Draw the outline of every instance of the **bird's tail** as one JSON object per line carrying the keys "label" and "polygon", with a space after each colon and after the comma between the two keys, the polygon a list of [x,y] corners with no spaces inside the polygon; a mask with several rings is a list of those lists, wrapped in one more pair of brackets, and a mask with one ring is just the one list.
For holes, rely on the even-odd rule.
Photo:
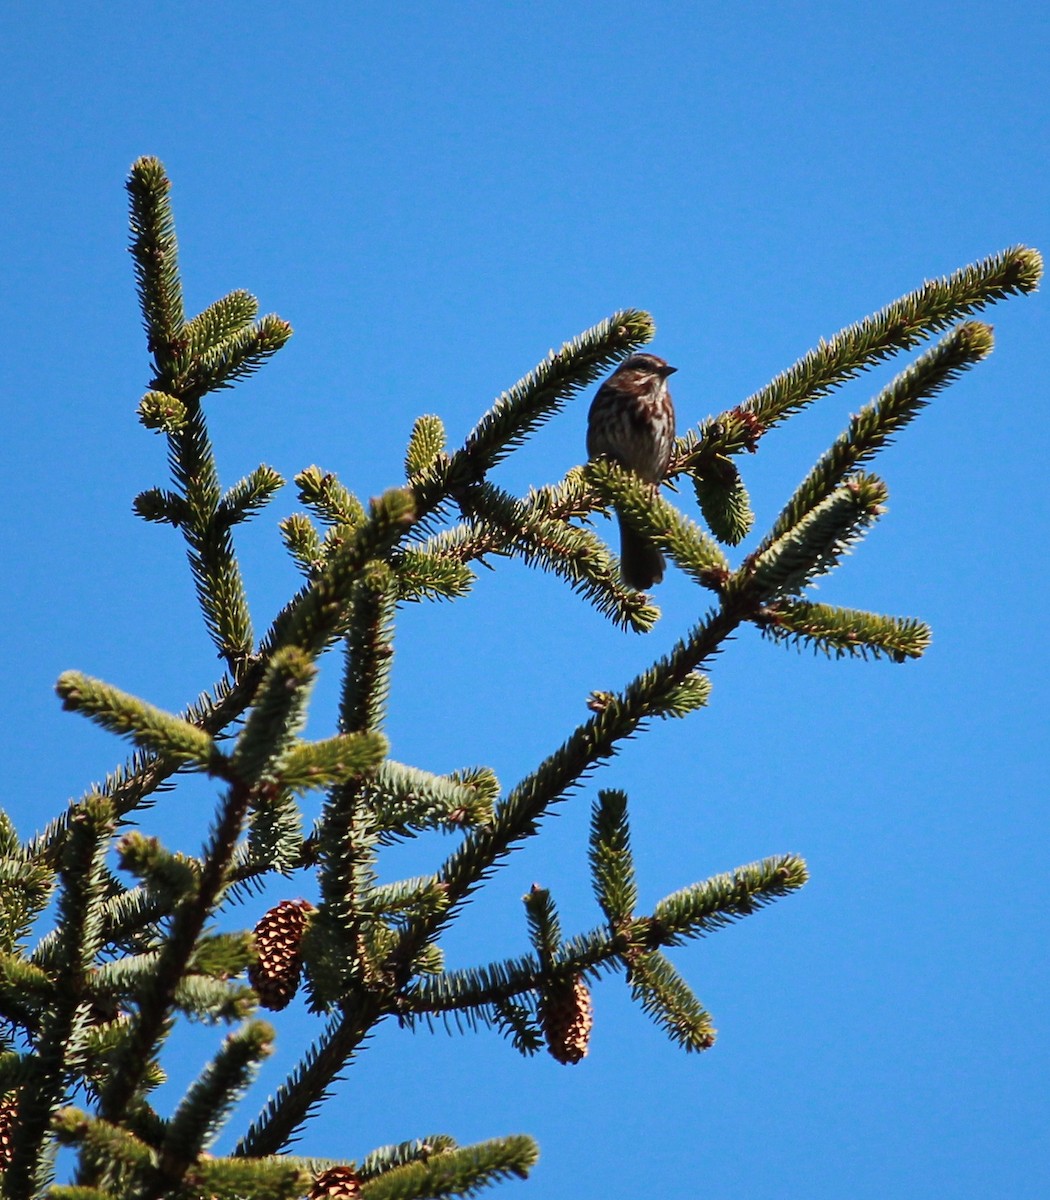
{"label": "bird's tail", "polygon": [[621,577],[628,586],[640,591],[646,590],[663,579],[665,563],[662,553],[650,542],[632,528],[621,516],[619,520],[621,551],[620,555]]}

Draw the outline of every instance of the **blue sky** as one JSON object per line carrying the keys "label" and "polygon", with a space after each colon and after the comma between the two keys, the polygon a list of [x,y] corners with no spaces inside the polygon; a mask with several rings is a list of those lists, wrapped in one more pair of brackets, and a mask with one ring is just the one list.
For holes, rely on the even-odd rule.
{"label": "blue sky", "polygon": [[[175,709],[217,678],[176,534],[132,517],[132,496],[164,481],[164,446],[134,420],[149,375],[126,247],[125,171],[138,154],[157,154],[170,170],[189,308],[244,286],[295,325],[295,339],[257,378],[211,401],[212,430],[226,483],[265,460],[287,476],[316,461],[365,497],[399,482],[404,445],[416,414],[439,412],[456,442],[495,396],[558,344],[625,305],[650,309],[659,325],[654,349],[674,363],[680,428],[739,402],[816,343],[922,282],[1017,242],[1048,249],[1048,14],[1022,3],[628,5],[600,4],[8,5],[0,17],[4,186],[0,196],[4,518],[5,804],[27,835],[124,757],[124,746],[58,708],[53,680],[73,666]],[[521,1130],[538,1136],[543,1156],[532,1180],[504,1192],[542,1197],[842,1196],[1045,1197],[1050,1182],[1047,1134],[1046,689],[1045,300],[1036,295],[995,308],[996,354],[939,399],[881,460],[891,511],[819,598],[929,620],[935,642],[920,664],[829,663],[740,636],[714,666],[712,707],[636,741],[505,867],[447,946],[451,966],[525,948],[520,897],[534,880],[552,888],[570,932],[598,919],[584,870],[588,807],[598,784],[627,789],[644,904],[692,880],[783,850],[804,854],[814,877],[804,892],[673,956],[720,1028],[715,1049],[689,1059],[667,1044],[612,977],[598,987],[592,1055],[577,1069],[519,1057],[494,1035],[426,1038],[383,1028],[299,1145],[311,1153],[355,1157],[379,1144],[444,1129],[464,1142]],[[669,645],[697,613],[697,594],[673,573],[658,593],[665,620],[644,640],[614,631],[554,579],[512,564],[482,578],[468,600],[402,615],[389,731],[395,757],[436,771],[485,762],[510,786],[583,719],[589,690],[620,685]],[[875,371],[792,421],[743,464],[762,528],[844,422],[893,372]],[[296,504],[288,487],[240,543],[258,630],[298,584],[275,527]],[[582,457],[586,403],[578,402],[498,472],[509,489],[555,479]],[[181,848],[198,848],[215,797],[199,785],[163,796],[143,822]],[[281,1049],[243,1114],[251,1118],[311,1027],[296,1007],[277,1020]],[[392,853],[388,878],[429,868],[448,847],[433,838]],[[312,731],[330,733],[338,664],[333,657],[317,695]],[[218,1036],[198,1033],[178,1041],[183,1084]]]}

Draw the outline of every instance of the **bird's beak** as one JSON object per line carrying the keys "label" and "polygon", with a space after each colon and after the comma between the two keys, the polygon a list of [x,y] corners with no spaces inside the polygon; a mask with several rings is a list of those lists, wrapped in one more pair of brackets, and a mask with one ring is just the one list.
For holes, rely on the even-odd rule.
{"label": "bird's beak", "polygon": [[665,365],[661,370],[661,374],[665,377],[677,372],[678,368],[669,365]]}

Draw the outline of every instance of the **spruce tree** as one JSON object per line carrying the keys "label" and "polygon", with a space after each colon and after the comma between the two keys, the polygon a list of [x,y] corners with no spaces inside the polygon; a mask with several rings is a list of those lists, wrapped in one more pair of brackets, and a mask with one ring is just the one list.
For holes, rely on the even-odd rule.
{"label": "spruce tree", "polygon": [[[1006,296],[1035,290],[1042,270],[1038,252],[1018,246],[923,286],[824,342],[750,398],[679,436],[668,476],[678,484],[674,503],[610,461],[596,460],[517,497],[491,482],[490,470],[655,333],[648,313],[624,309],[564,345],[498,398],[461,445],[450,448],[438,416],[419,416],[405,453],[405,479],[365,505],[334,474],[309,466],[295,480],[302,509],[281,522],[282,537],[304,580],[260,636],[254,629],[234,536],[285,483],[265,464],[228,487],[220,481],[209,431],[210,399],[261,368],[291,337],[291,326],[236,290],[189,319],[184,310],[168,178],[157,159],[141,158],[130,171],[131,249],[153,373],[137,415],[167,441],[171,480],[136,497],[135,513],[182,534],[202,617],[226,673],[178,714],[71,669],[56,684],[62,704],[133,743],[133,755],[26,842],[0,813],[0,1166],[9,1199],[356,1197],[384,1200],[470,1195],[509,1176],[526,1177],[538,1154],[531,1138],[513,1135],[461,1147],[445,1132],[371,1150],[334,1146],[325,1160],[293,1156],[288,1146],[380,1022],[498,1027],[519,1052],[575,1064],[587,1053],[592,1020],[590,988],[604,973],[621,972],[638,1004],[686,1052],[713,1044],[713,1020],[666,952],[729,925],[803,886],[805,862],[785,852],[672,891],[650,911],[639,911],[626,794],[613,786],[598,790],[592,813],[589,867],[600,917],[591,929],[564,932],[551,892],[536,886],[524,898],[524,941],[520,957],[446,971],[440,940],[507,856],[535,836],[552,805],[578,800],[581,783],[656,718],[683,718],[708,704],[712,662],[740,626],[755,625],[769,641],[806,645],[826,654],[906,661],[923,655],[931,633],[921,620],[819,604],[809,592],[882,515],[888,488],[869,468],[874,457],[949,383],[992,351],[992,329],[971,316]],[[661,616],[651,597],[623,585],[616,560],[589,520],[614,508],[701,590],[706,614],[621,690],[591,693],[590,716],[525,777],[505,788],[486,766],[441,774],[390,759],[384,731],[398,608],[467,594],[476,568],[516,557],[557,576],[614,625],[645,635]],[[741,467],[777,426],[863,371],[925,343],[932,343],[854,416],[744,557],[730,557],[755,524]],[[259,1010],[282,1011],[302,987],[318,1032],[258,1115],[242,1124],[238,1104],[278,1036]],[[189,772],[208,776],[218,799],[200,854],[175,853],[148,832],[150,806]],[[230,1027],[205,1068],[170,1112],[153,1104],[172,1028],[191,1017]],[[389,844],[431,828],[452,832],[455,848],[426,875],[381,885],[377,863]],[[321,741],[303,738],[310,693],[327,652],[338,649],[343,671],[337,729]],[[274,880],[288,892],[253,929],[239,928],[235,901]],[[322,816],[307,830],[297,797],[323,792]],[[56,1182],[56,1153],[74,1147],[75,1178]],[[231,1119],[238,1141],[226,1157],[208,1150]]]}

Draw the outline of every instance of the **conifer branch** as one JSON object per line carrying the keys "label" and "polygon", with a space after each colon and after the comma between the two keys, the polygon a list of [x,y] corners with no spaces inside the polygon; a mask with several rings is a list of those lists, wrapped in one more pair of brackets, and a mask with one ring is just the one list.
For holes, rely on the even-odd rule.
{"label": "conifer branch", "polygon": [[87,1149],[92,1157],[109,1165],[125,1168],[143,1177],[151,1173],[155,1160],[155,1151],[132,1132],[125,1128],[97,1118],[75,1107],[69,1106],[57,1111],[52,1122],[52,1128],[59,1142],[65,1145],[79,1145]]}
{"label": "conifer branch", "polygon": [[87,981],[103,939],[99,910],[103,895],[104,858],[115,822],[111,804],[101,798],[85,805],[72,823],[62,857],[56,926],[60,932],[52,994],[41,1018],[32,1066],[33,1082],[20,1090],[11,1159],[4,1176],[4,1194],[12,1200],[30,1200],[46,1181],[49,1161],[48,1141],[50,1117],[66,1099],[67,1091],[86,1064],[85,1041],[91,1018]]}
{"label": "conifer branch", "polygon": [[228,528],[247,519],[262,509],[273,495],[284,485],[284,480],[273,468],[262,464],[250,474],[231,487],[219,502],[215,518],[217,523]]}
{"label": "conifer branch", "polygon": [[144,427],[150,430],[173,434],[178,432],[185,427],[188,413],[188,409],[182,400],[165,392],[152,390],[146,393],[141,400],[137,411],[140,421]]}
{"label": "conifer branch", "polygon": [[860,465],[869,461],[940,392],[968,368],[987,357],[994,346],[991,327],[978,322],[966,322],[956,328],[894,379],[873,401],[852,418],[848,428],[822,457],[794,494],[762,542],[762,549],[792,528]]}
{"label": "conifer branch", "polygon": [[[126,890],[106,898],[99,907],[103,930],[103,949],[115,948],[120,943],[127,952],[139,952],[156,934],[154,923],[171,913],[177,900],[182,895],[166,889],[143,886]],[[45,970],[53,970],[59,945],[59,929],[52,929],[40,939],[29,960]]]}
{"label": "conifer branch", "polygon": [[284,346],[293,334],[290,324],[275,314],[270,314],[248,326],[231,333],[226,338],[190,359],[186,372],[179,381],[180,389],[186,396],[199,397],[209,392],[231,387],[233,383],[251,375]]}
{"label": "conifer branch", "polygon": [[[480,535],[473,556],[488,552],[520,554],[527,564],[535,564],[560,576],[618,626],[646,633],[658,618],[659,612],[644,595],[622,585],[615,560],[595,533],[546,516],[541,510],[536,496],[531,497],[532,502],[519,501],[486,482],[464,491],[460,499],[461,508],[474,520],[474,528]],[[486,528],[496,533],[488,543],[483,539]]]}
{"label": "conifer branch", "polygon": [[403,1001],[398,1016],[402,1023],[410,1026],[435,1014],[451,1017],[459,1027],[475,1028],[479,1022],[487,1026],[493,1024],[498,1018],[493,1006],[539,991],[546,978],[569,978],[585,969],[590,970],[600,963],[613,961],[616,953],[610,937],[598,934],[599,945],[591,954],[559,954],[544,967],[536,955],[494,961],[490,963],[446,972],[433,977],[416,979],[402,994]]}
{"label": "conifer branch", "polygon": [[245,290],[239,289],[231,292],[214,302],[186,323],[183,332],[187,345],[187,354],[191,359],[213,349],[232,336],[241,332],[255,320],[258,314],[259,306],[257,299]]}
{"label": "conifer branch", "polygon": [[187,1171],[219,1133],[227,1118],[254,1078],[263,1060],[272,1053],[275,1034],[273,1027],[265,1021],[254,1020],[226,1038],[214,1058],[188,1090],[171,1117],[160,1153],[162,1176],[152,1194],[157,1197],[178,1187]]}
{"label": "conifer branch", "polygon": [[524,1057],[530,1057],[540,1052],[545,1047],[545,1038],[543,1030],[538,1020],[538,1006],[534,1005],[528,1006],[508,1000],[496,1000],[492,1006],[492,1026],[510,1040],[512,1047]]}
{"label": "conifer branch", "polygon": [[691,431],[679,438],[669,477],[684,472],[700,472],[718,456],[754,451],[761,436],[772,427],[868,368],[916,345],[989,305],[1014,294],[1029,294],[1037,289],[1043,270],[1042,258],[1037,250],[1018,245],[938,280],[931,280],[869,317],[846,328],[818,346],[741,405],[703,423],[698,434]]}
{"label": "conifer branch", "polygon": [[321,568],[325,556],[322,539],[311,519],[304,514],[292,514],[279,522],[279,529],[286,548],[305,576],[309,579],[314,577]]}
{"label": "conifer branch", "polygon": [[805,862],[797,856],[789,854],[771,857],[676,891],[656,904],[651,919],[640,924],[634,935],[643,934],[644,943],[651,948],[679,945],[684,939],[706,935],[758,910],[804,885],[809,877]]}
{"label": "conifer branch", "polygon": [[310,656],[295,646],[283,646],[272,655],[229,763],[230,775],[250,787],[268,775],[273,779],[281,761],[297,744],[298,736],[305,725],[308,699],[317,675],[317,667]]}
{"label": "conifer branch", "polygon": [[127,184],[131,205],[131,251],[134,261],[136,282],[149,350],[153,356],[158,377],[174,368],[180,355],[184,330],[184,308],[177,260],[178,250],[170,198],[170,183],[159,159],[143,156],[132,167]]}
{"label": "conifer branch", "polygon": [[242,672],[253,648],[253,634],[243,581],[231,538],[229,524],[218,517],[222,495],[214,455],[203,412],[197,401],[187,405],[185,422],[181,428],[168,434],[170,468],[182,500],[180,525],[187,544],[187,554],[202,615],[212,640],[236,677]]}
{"label": "conifer branch", "polygon": [[281,785],[291,791],[298,793],[344,784],[356,776],[373,772],[382,762],[388,747],[387,739],[380,734],[366,733],[342,734],[316,742],[304,742],[295,745],[281,758],[278,769]]}
{"label": "conifer branch", "polygon": [[665,956],[657,950],[630,959],[629,981],[634,998],[639,1001],[643,1010],[662,1027],[673,1041],[687,1051],[702,1051],[711,1047],[716,1039],[710,1014],[705,1010],[688,985]]}
{"label": "conifer branch", "polygon": [[39,1028],[40,1013],[54,996],[54,986],[47,972],[17,954],[4,951],[0,956],[0,1017],[23,1029],[35,1031]]}
{"label": "conifer branch", "polygon": [[458,1148],[455,1139],[445,1134],[436,1134],[378,1148],[370,1153],[361,1161],[358,1171],[363,1181],[377,1177],[394,1168],[418,1161],[426,1161],[434,1156]]}
{"label": "conifer branch", "polygon": [[630,525],[671,556],[683,571],[702,586],[718,591],[729,575],[729,565],[723,553],[711,538],[642,479],[609,460],[603,459],[590,464],[587,469],[587,477],[601,497],[613,505]]}
{"label": "conifer branch", "polygon": [[393,624],[396,599],[395,580],[390,568],[382,562],[371,562],[353,587],[353,601],[346,636],[343,686],[339,722],[343,732],[361,733],[382,728],[385,718],[393,656]]}
{"label": "conifer branch", "polygon": [[[28,936],[41,912],[46,908],[54,885],[54,873],[43,863],[25,860],[19,853],[20,848],[17,844],[10,846],[9,854],[0,859],[0,949],[8,953],[13,952],[22,940]],[[6,814],[1,814],[0,825],[6,822]]]}
{"label": "conifer branch", "polygon": [[496,809],[490,825],[472,831],[448,859],[437,876],[448,889],[449,908],[441,918],[409,921],[392,962],[402,979],[407,979],[408,964],[414,961],[423,945],[437,934],[457,908],[519,841],[536,832],[539,820],[551,805],[565,798],[599,762],[615,753],[617,743],[635,733],[648,718],[667,710],[681,690],[683,683],[700,665],[715,654],[744,618],[744,610],[724,606],[698,625],[663,658],[633,680],[621,694],[607,693],[596,715],[577,729],[568,741],[517,786]]}
{"label": "conifer branch", "polygon": [[396,1167],[366,1182],[362,1187],[362,1200],[442,1200],[446,1197],[470,1197],[476,1195],[484,1188],[506,1178],[527,1178],[540,1153],[535,1142],[525,1135],[513,1135],[447,1151]]}
{"label": "conifer branch", "polygon": [[446,903],[446,891],[434,876],[426,875],[374,886],[366,897],[368,908],[378,916],[387,916],[401,917],[411,915],[431,915],[443,910]]}
{"label": "conifer branch", "polygon": [[743,409],[767,429],[873,364],[913,347],[933,334],[1009,295],[1034,292],[1042,274],[1042,259],[1038,252],[1020,245],[987,258],[940,279],[930,281],[866,319],[842,330],[744,402]]}
{"label": "conifer branch", "polygon": [[429,414],[420,416],[414,424],[405,458],[405,471],[407,480],[411,483],[419,481],[436,466],[439,457],[444,450],[446,441],[444,425],[439,416]]}
{"label": "conifer branch", "polygon": [[178,1195],[183,1200],[300,1200],[310,1189],[310,1179],[299,1165],[284,1156],[248,1160],[232,1158],[201,1158],[187,1171]]}
{"label": "conifer branch", "polygon": [[[616,313],[547,356],[536,368],[500,396],[471,432],[462,451],[452,458],[466,458],[472,467],[471,476],[462,482],[474,482],[526,439],[528,435],[561,409],[566,401],[594,382],[612,365],[652,339],[656,328],[649,314],[636,310],[625,310]],[[457,464],[453,460],[448,471],[451,477],[458,478]]]}
{"label": "conifer branch", "polygon": [[177,528],[183,525],[187,517],[187,509],[181,497],[174,493],[160,488],[151,488],[143,491],[134,498],[132,507],[135,514],[147,522],[162,524],[170,524]]}
{"label": "conifer branch", "polygon": [[182,764],[191,765],[206,771],[222,772],[223,757],[208,734],[197,726],[166,712],[110,685],[76,671],[64,672],[55,685],[65,709],[82,713],[104,728],[123,736],[128,736],[144,749],[163,755]]}
{"label": "conifer branch", "polygon": [[334,527],[345,527],[348,533],[357,529],[365,520],[367,515],[359,500],[330,472],[324,472],[316,466],[311,466],[296,475],[295,481],[299,489],[299,500],[324,524]]}
{"label": "conifer branch", "polygon": [[[559,930],[554,933],[558,948],[544,965],[538,954],[445,973],[434,978],[416,980],[403,993],[402,1021],[409,1025],[432,1014],[449,1014],[458,1022],[491,1024],[495,1019],[494,1006],[523,995],[538,992],[549,980],[566,981],[582,974],[596,974],[625,962],[629,970],[638,957],[721,929],[802,887],[809,877],[803,860],[793,855],[781,855],[753,863],[675,892],[659,903],[651,916],[613,922],[561,943]],[[606,792],[610,809],[603,822],[614,819],[619,794]],[[554,942],[546,935],[546,945],[553,947]],[[541,889],[538,903],[545,900]]]}
{"label": "conifer branch", "polygon": [[46,1193],[47,1200],[119,1200],[112,1192],[96,1188],[78,1185],[52,1185]]}
{"label": "conifer branch", "polygon": [[195,892],[199,886],[200,876],[200,865],[196,860],[182,854],[169,852],[156,837],[148,837],[134,829],[123,836],[116,846],[121,868],[135,875],[150,886],[155,895],[161,895],[180,900]]}
{"label": "conifer branch", "polygon": [[368,802],[373,813],[380,843],[411,835],[417,831],[430,828],[460,829],[487,823],[492,817],[493,808],[491,795],[453,779],[387,760],[378,767],[368,784]]}
{"label": "conifer branch", "polygon": [[351,538],[334,550],[319,573],[279,614],[263,644],[263,654],[269,654],[279,645],[296,645],[316,656],[331,642],[347,631],[354,585],[369,560],[381,557],[395,545],[416,516],[411,493],[395,488],[374,501],[368,519],[356,530]]}
{"label": "conifer branch", "polygon": [[714,536],[723,544],[737,545],[747,536],[754,524],[755,515],[751,507],[750,498],[739,471],[732,459],[722,455],[710,457],[702,472],[693,472],[694,492],[704,518]]}
{"label": "conifer branch", "polygon": [[254,990],[242,984],[233,983],[199,974],[185,974],[176,987],[172,999],[172,1006],[189,1020],[207,1024],[238,1022],[245,1020],[257,1007],[258,1001]]}
{"label": "conifer branch", "polygon": [[545,973],[550,971],[561,948],[562,936],[556,908],[548,890],[534,884],[531,889],[523,898],[526,910],[529,938],[540,964],[541,970]]}
{"label": "conifer branch", "polygon": [[331,1020],[320,1040],[310,1047],[293,1070],[272,1096],[266,1107],[239,1142],[234,1152],[235,1156],[253,1159],[278,1152],[286,1145],[309,1114],[327,1096],[329,1087],[383,1014],[375,997],[360,997],[354,1003],[346,1002],[341,1007],[340,1014]]}
{"label": "conifer branch", "polygon": [[[372,810],[363,778],[354,779],[333,788],[328,796],[316,838],[322,903],[307,932],[303,947],[313,1008],[321,1011],[342,998],[352,975],[364,972],[366,960],[363,941],[368,894],[375,885],[374,863],[381,826]],[[386,564],[373,559],[351,585],[349,616],[345,638],[344,672],[340,708],[340,728],[344,734],[377,736],[384,720],[393,650],[391,638],[396,595],[394,575]]]}
{"label": "conifer branch", "polygon": [[[57,862],[71,822],[83,805],[100,795],[110,800],[117,817],[122,817],[144,803],[148,797],[169,787],[168,780],[183,766],[180,759],[138,752],[129,762],[114,769],[102,784],[92,786],[79,800],[74,802],[19,851],[24,861],[50,865]],[[236,720],[248,706],[261,678],[261,663],[245,674],[240,683],[233,685],[225,677],[215,686],[213,695],[203,694],[185,710],[181,718],[197,725],[214,737]]]}
{"label": "conifer branch", "polygon": [[430,470],[414,483],[417,511],[421,520],[437,510],[448,497],[460,493],[465,487],[482,482],[490,469],[526,440],[539,426],[562,409],[566,402],[596,380],[613,364],[647,342],[654,335],[654,325],[648,313],[624,309],[549,354],[537,367],[502,394],[469,434],[462,448],[447,456],[438,456]]}
{"label": "conifer branch", "polygon": [[399,602],[461,598],[468,593],[475,580],[475,575],[465,564],[450,557],[425,548],[406,547],[395,555],[393,560],[397,585]]}
{"label": "conifer branch", "polygon": [[597,900],[612,931],[616,931],[632,918],[638,901],[638,893],[630,844],[626,793],[617,790],[606,789],[600,791],[592,810],[589,858]]}
{"label": "conifer branch", "polygon": [[887,491],[884,482],[872,475],[858,473],[839,487],[802,517],[799,522],[749,561],[747,572],[753,593],[766,600],[797,594],[817,577],[830,571],[860,538],[884,510]]}
{"label": "conifer branch", "polygon": [[185,325],[173,219],[168,196],[170,186],[159,160],[145,157],[133,165],[127,188],[131,198],[132,250],[143,313],[156,373],[139,413],[145,424],[167,432],[171,469],[178,488],[177,501],[158,505],[159,493],[142,493],[136,508],[147,520],[169,519],[183,529],[198,598],[208,631],[236,677],[245,668],[254,642],[243,583],[229,535],[229,525],[263,501],[272,481],[255,480],[255,495],[234,492],[223,510],[217,472],[200,400],[202,396],[254,371],[291,337],[290,325],[273,315],[247,325],[257,306],[246,292],[233,292]]}
{"label": "conifer branch", "polygon": [[186,973],[201,933],[223,894],[237,843],[246,821],[252,791],[244,784],[234,783],[220,807],[219,818],[204,855],[200,883],[197,891],[180,902],[174,914],[154,978],[140,997],[138,1011],[119,1059],[100,1093],[100,1115],[117,1124],[133,1098],[156,1046],[163,1036],[165,1024],[179,984]]}
{"label": "conifer branch", "polygon": [[895,662],[920,657],[929,645],[932,636],[929,626],[917,619],[894,617],[800,600],[780,600],[763,610],[755,622],[764,636],[774,641],[810,646],[816,652],[835,657],[853,656],[879,658],[885,657]]}
{"label": "conifer branch", "polygon": [[[228,976],[242,973],[252,957],[245,948],[239,953],[227,956],[228,970],[220,971],[195,953],[173,994],[172,1007],[181,1010],[190,1019],[208,1023],[243,1019],[254,1004],[254,994],[247,986],[228,982]],[[104,1011],[115,1010],[134,1003],[149,989],[162,962],[160,949],[151,949],[141,953],[129,954],[102,964],[92,972],[89,981],[92,1001]]]}

